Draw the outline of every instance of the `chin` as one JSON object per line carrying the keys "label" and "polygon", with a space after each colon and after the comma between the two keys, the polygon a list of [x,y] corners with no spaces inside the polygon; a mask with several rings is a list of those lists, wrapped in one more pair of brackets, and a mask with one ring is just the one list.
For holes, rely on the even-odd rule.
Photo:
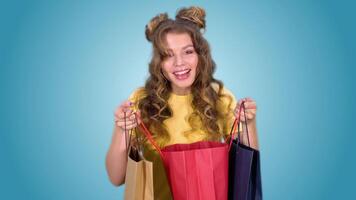
{"label": "chin", "polygon": [[179,88],[189,88],[193,85],[194,81],[195,80],[187,80],[183,81],[175,80],[171,82]]}

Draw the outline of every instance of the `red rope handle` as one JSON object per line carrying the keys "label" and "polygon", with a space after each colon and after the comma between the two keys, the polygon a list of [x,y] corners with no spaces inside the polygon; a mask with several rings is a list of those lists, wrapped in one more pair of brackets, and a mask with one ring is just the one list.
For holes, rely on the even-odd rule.
{"label": "red rope handle", "polygon": [[136,118],[141,122],[139,128],[140,126],[140,128],[143,132],[147,138],[155,148],[158,152],[163,159],[163,155],[161,151],[161,150],[157,144],[154,140],[151,133],[150,132],[143,122],[137,114],[135,113]]}

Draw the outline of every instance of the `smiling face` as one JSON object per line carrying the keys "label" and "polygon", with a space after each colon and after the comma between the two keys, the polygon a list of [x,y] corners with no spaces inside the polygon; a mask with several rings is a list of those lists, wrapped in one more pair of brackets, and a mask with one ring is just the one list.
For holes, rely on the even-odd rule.
{"label": "smiling face", "polygon": [[198,59],[198,55],[195,50],[190,35],[186,33],[166,33],[166,43],[168,51],[168,56],[163,59],[162,66],[162,71],[164,75],[170,82],[173,93],[180,95],[184,95],[189,93],[194,82],[197,72]]}

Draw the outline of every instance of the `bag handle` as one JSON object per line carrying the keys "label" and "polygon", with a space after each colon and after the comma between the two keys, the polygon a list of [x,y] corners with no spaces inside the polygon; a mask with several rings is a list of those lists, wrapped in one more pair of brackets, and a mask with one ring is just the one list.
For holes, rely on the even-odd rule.
{"label": "bag handle", "polygon": [[[248,142],[248,146],[250,146],[249,136],[247,123],[246,110],[245,105],[245,101],[242,101],[241,105],[239,109],[239,116],[235,118],[235,119],[230,132],[230,139],[229,150],[230,150],[232,143],[233,139],[233,135],[236,131],[236,127],[238,127],[237,140],[239,143],[240,141],[240,120],[242,111],[242,107],[244,112],[245,124],[246,130]],[[238,124],[238,125],[235,124],[239,123]]]}
{"label": "bag handle", "polygon": [[[237,125],[236,124],[240,121],[242,108],[243,108],[244,112],[246,129],[248,141],[248,145],[250,146],[249,135],[248,131],[246,114],[245,109],[246,111],[245,105],[245,101],[242,101],[241,105],[239,109],[239,116],[236,118],[235,119],[232,127],[230,133],[230,139],[229,150],[230,150],[232,143],[233,137],[233,133],[235,133],[236,129],[236,127],[238,127],[238,133],[237,137],[238,143],[240,140],[240,123]],[[161,150],[157,144],[154,140],[151,133],[137,114],[136,112],[135,115],[137,120],[138,118],[141,122],[140,124],[140,128],[143,132],[147,138],[155,148],[161,156],[163,159],[163,155],[161,151]]]}
{"label": "bag handle", "polygon": [[[135,132],[136,146],[137,150],[138,148],[139,153],[142,153],[142,145],[140,140],[142,139],[139,139],[137,127],[135,127]],[[136,124],[137,124],[137,121],[136,114],[134,119]]]}
{"label": "bag handle", "polygon": [[[124,111],[124,127],[125,143],[126,147],[127,155],[129,154],[129,150],[131,143],[131,135],[132,134],[128,133],[127,129],[126,118],[126,111]],[[127,136],[128,135],[130,136]]]}
{"label": "bag handle", "polygon": [[161,151],[161,150],[157,144],[154,140],[151,133],[150,132],[143,122],[141,118],[136,114],[138,113],[135,113],[136,118],[140,120],[141,122],[139,128],[140,126],[141,131],[143,131],[143,132],[152,145],[153,145],[158,152],[163,159],[163,155]]}
{"label": "bag handle", "polygon": [[[246,112],[245,103],[244,101],[242,105],[244,112],[245,123],[247,138],[249,148],[250,147],[250,143],[248,130],[247,119]],[[238,141],[240,141],[240,136],[241,138],[240,133],[240,122],[238,125]],[[241,111],[240,114],[241,116]]]}
{"label": "bag handle", "polygon": [[[138,136],[137,127],[135,127],[135,136],[136,142],[134,143],[132,143],[132,139],[131,138],[133,134],[134,130],[132,129],[128,130],[131,131],[127,134],[126,116],[126,112],[124,112],[124,130],[126,146],[127,156],[128,156],[131,150],[131,147],[134,146],[138,150],[140,157],[142,154],[142,148],[141,141],[140,141]],[[135,119],[134,119],[137,125],[137,121],[136,116],[135,114]],[[130,136],[127,136],[128,135]]]}

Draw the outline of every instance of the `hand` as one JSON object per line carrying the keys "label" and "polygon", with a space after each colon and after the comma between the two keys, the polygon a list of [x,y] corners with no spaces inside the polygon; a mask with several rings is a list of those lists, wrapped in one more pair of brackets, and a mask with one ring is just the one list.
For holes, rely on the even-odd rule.
{"label": "hand", "polygon": [[[117,126],[123,130],[126,128],[126,130],[129,130],[135,128],[139,122],[137,118],[136,120],[135,112],[131,109],[132,103],[129,101],[125,101],[115,110],[114,115],[114,117],[116,126]],[[136,114],[139,114],[139,112],[136,112]],[[126,126],[125,128],[125,124],[126,122]]]}
{"label": "hand", "polygon": [[245,112],[244,111],[242,107],[241,112],[240,121],[245,122],[245,113],[246,112],[247,123],[251,122],[251,121],[255,120],[256,116],[256,112],[257,108],[256,103],[253,99],[248,97],[249,98],[244,98],[239,100],[234,113],[236,118],[238,118],[240,114],[239,112],[242,101],[245,101],[244,106],[245,104]]}

